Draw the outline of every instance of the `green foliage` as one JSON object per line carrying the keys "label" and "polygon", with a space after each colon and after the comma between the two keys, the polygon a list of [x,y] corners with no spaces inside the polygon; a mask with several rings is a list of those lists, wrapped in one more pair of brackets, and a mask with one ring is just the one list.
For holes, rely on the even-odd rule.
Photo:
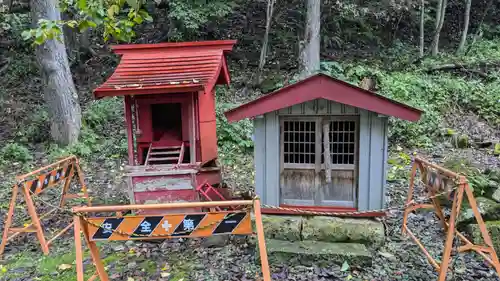
{"label": "green foliage", "polygon": [[59,7],[62,12],[72,12],[79,16],[72,20],[57,20],[40,19],[36,28],[24,31],[22,35],[25,40],[33,40],[33,43],[37,45],[43,44],[47,40],[56,39],[61,41],[63,32],[63,26],[68,26],[81,32],[90,28],[103,27],[103,37],[106,42],[111,38],[121,41],[129,42],[136,35],[133,29],[136,25],[141,24],[145,21],[152,21],[152,17],[142,8],[142,0],[128,0],[108,0],[104,1],[96,0],[62,0]]}
{"label": "green foliage", "polygon": [[23,164],[33,160],[32,154],[31,153],[28,148],[20,144],[12,142],[7,144],[1,149],[0,150],[0,160],[1,164],[5,164],[8,162],[18,162],[23,163]]}
{"label": "green foliage", "polygon": [[[61,40],[64,26],[68,26],[81,32],[90,28],[103,27],[103,37],[106,42],[112,38],[119,41],[130,42],[136,35],[134,29],[136,26],[154,20],[143,7],[145,0],[64,0],[60,2],[60,9],[64,12],[68,11],[78,16],[71,20],[54,20],[40,19],[36,28],[24,31],[22,35],[25,40],[32,40],[34,44],[38,45],[42,44],[47,40],[55,39]],[[194,34],[204,24],[211,20],[224,17],[231,12],[234,7],[234,2],[219,1],[183,0],[174,0],[169,2],[169,16],[173,24],[171,32],[171,38],[175,40],[181,40]]]}
{"label": "green foliage", "polygon": [[214,1],[190,0],[171,0],[169,3],[169,16],[173,21],[175,25],[174,35],[175,39],[180,40],[191,37],[203,24],[225,16],[231,12],[235,6],[234,2],[218,0]]}
{"label": "green foliage", "polygon": [[390,180],[402,179],[407,178],[408,174],[408,170],[407,168],[411,163],[411,156],[402,151],[402,149],[398,147],[397,150],[399,151],[389,159],[388,162],[391,166],[389,170],[387,175],[387,179]]}
{"label": "green foliage", "polygon": [[93,157],[121,158],[123,156],[127,155],[127,141],[123,127],[124,126],[123,117],[123,109],[121,100],[117,98],[110,98],[91,103],[83,112],[82,128],[79,140],[79,142],[67,147],[60,147],[55,144],[49,144],[48,150],[51,161],[70,155],[75,155],[86,158]]}
{"label": "green foliage", "polygon": [[113,121],[123,120],[123,103],[122,99],[115,97],[113,98],[104,99],[97,101],[93,101],[86,109],[83,114],[83,122],[90,128],[98,133],[106,134],[106,132],[113,124],[117,123]]}
{"label": "green foliage", "polygon": [[21,36],[22,31],[29,27],[30,21],[29,14],[25,14],[15,13],[17,14],[9,13],[0,13],[0,37],[5,37],[9,36],[15,39],[20,39],[20,34]]}
{"label": "green foliage", "polygon": [[45,109],[41,109],[36,111],[31,115],[28,123],[24,130],[16,132],[18,137],[19,137],[19,141],[25,143],[38,143],[46,141],[50,138],[49,134],[50,122],[48,113]]}
{"label": "green foliage", "polygon": [[253,133],[253,125],[251,121],[247,119],[237,122],[229,124],[227,120],[224,115],[224,112],[228,110],[237,106],[238,105],[233,104],[223,103],[218,103],[216,108],[217,126],[218,143],[222,150],[232,150],[236,149],[240,151],[246,152],[250,151],[253,147],[253,142],[251,138]]}

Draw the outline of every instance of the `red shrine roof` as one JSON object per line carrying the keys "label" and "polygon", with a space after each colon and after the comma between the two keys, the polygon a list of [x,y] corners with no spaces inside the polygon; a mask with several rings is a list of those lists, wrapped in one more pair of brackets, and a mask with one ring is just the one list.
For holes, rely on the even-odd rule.
{"label": "red shrine roof", "polygon": [[93,92],[96,98],[115,96],[149,94],[157,94],[175,92],[211,91],[216,84],[230,84],[230,77],[224,53],[232,49],[237,40],[219,40],[217,41],[207,41],[172,43],[146,44],[116,45],[111,47],[115,53],[122,55],[121,61],[110,78]]}
{"label": "red shrine roof", "polygon": [[305,102],[317,99],[324,99],[360,108],[381,114],[391,116],[410,121],[415,121],[419,120],[423,111],[385,97],[353,85],[341,80],[320,73],[311,76],[296,83],[287,86],[250,102],[228,111],[224,113],[229,122],[233,122],[253,117]]}

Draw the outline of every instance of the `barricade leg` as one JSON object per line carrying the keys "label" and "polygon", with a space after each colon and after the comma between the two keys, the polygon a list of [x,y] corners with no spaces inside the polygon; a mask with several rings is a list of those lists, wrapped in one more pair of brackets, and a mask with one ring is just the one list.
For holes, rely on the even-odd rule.
{"label": "barricade leg", "polygon": [[260,257],[263,276],[264,281],[271,281],[270,270],[268,260],[267,250],[265,242],[264,230],[262,220],[261,209],[260,204],[260,200],[257,198],[254,202],[254,208],[255,220],[257,232],[259,248]]}
{"label": "barricade leg", "polygon": [[84,178],[84,175],[82,170],[79,164],[79,160],[77,159],[75,159],[77,174],[78,178],[81,188],[83,195],[87,200],[87,206],[92,206],[91,202],[87,189]]}
{"label": "barricade leg", "polygon": [[448,268],[450,260],[453,243],[455,235],[455,225],[460,206],[463,199],[464,189],[464,184],[460,183],[457,194],[453,201],[452,208],[451,217],[450,215],[449,225],[447,233],[443,255],[442,260],[440,267],[440,271],[438,281],[445,281]]}
{"label": "barricade leg", "polygon": [[10,203],[8,212],[6,218],[3,231],[2,240],[0,246],[0,258],[1,260],[8,238],[9,231],[12,223],[13,215],[17,197],[18,191],[18,185],[14,185],[12,191],[12,195]]}
{"label": "barricade leg", "polygon": [[[73,169],[71,169],[71,171],[69,175],[65,180],[65,181],[61,194],[60,202],[59,207],[62,208],[65,204],[66,200],[66,196],[68,192],[70,184],[71,184],[71,180],[74,176],[74,169],[76,169],[76,167]],[[78,165],[73,165],[76,166],[77,166]]]}
{"label": "barricade leg", "polygon": [[89,227],[85,224],[81,226],[84,228],[84,237],[87,245],[90,251],[91,256],[93,261],[96,268],[97,273],[98,277],[99,275],[100,281],[108,281],[109,279],[107,273],[106,273],[104,265],[100,257],[99,251],[97,246],[95,242],[91,241],[89,236],[88,235],[88,231],[87,227]]}
{"label": "barricade leg", "polygon": [[82,250],[81,229],[81,222],[79,217],[78,216],[74,216],[74,236],[76,252],[76,261],[75,259],[76,265],[77,281],[84,281],[84,276],[83,255]]}
{"label": "barricade leg", "polygon": [[[418,164],[414,163],[411,170],[410,177],[409,189],[407,198],[406,202],[407,206],[410,204],[413,199],[413,193],[415,182],[415,178],[417,170],[417,165]],[[410,211],[407,207],[404,212],[402,226],[403,224],[402,231],[402,235],[406,234],[406,228],[408,217],[408,213],[409,215]]]}
{"label": "barricade leg", "polygon": [[495,269],[498,275],[500,276],[500,263],[496,252],[493,246],[492,241],[485,224],[480,213],[479,214],[477,203],[473,195],[474,194],[467,183],[465,186],[465,191],[468,198],[469,203],[472,209],[477,221],[484,241],[487,246],[491,249],[494,249],[490,253],[491,259],[491,263]]}
{"label": "barricade leg", "polygon": [[35,206],[33,201],[29,193],[29,191],[26,187],[24,188],[23,189],[23,193],[25,198],[27,209],[32,221],[32,223],[36,230],[36,234],[39,241],[41,245],[42,250],[45,255],[48,255],[49,251],[47,243],[42,229],[40,220],[36,212]]}
{"label": "barricade leg", "polygon": [[443,227],[445,233],[446,233],[448,229],[445,217],[443,213],[442,207],[437,198],[433,197],[436,194],[432,194],[432,198],[431,199],[432,203],[434,206],[434,210],[436,214],[436,215],[440,220]]}

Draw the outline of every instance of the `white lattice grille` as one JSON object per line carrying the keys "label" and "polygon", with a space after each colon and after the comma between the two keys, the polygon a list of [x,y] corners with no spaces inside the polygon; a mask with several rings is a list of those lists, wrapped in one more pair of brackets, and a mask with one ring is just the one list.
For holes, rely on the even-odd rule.
{"label": "white lattice grille", "polygon": [[330,121],[329,135],[330,145],[330,157],[333,164],[355,164],[356,146],[356,122],[352,121]]}
{"label": "white lattice grille", "polygon": [[283,162],[287,164],[315,164],[315,153],[316,121],[283,121]]}

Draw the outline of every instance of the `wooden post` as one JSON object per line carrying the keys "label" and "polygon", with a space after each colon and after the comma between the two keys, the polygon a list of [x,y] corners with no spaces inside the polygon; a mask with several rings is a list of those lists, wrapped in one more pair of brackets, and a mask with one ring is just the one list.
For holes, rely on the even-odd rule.
{"label": "wooden post", "polygon": [[81,228],[81,222],[79,217],[75,215],[73,225],[74,223],[74,238],[75,242],[76,258],[75,260],[76,266],[77,281],[84,281],[84,274],[83,255],[82,251]]}
{"label": "wooden post", "polygon": [[324,155],[325,171],[325,175],[326,183],[330,183],[331,181],[331,168],[332,162],[331,164],[330,150],[329,129],[329,123],[330,122],[326,121],[323,124],[323,139]]}
{"label": "wooden post", "polygon": [[131,102],[131,97],[127,95],[124,98],[125,116],[127,129],[128,147],[128,159],[129,165],[134,165],[134,155],[133,134],[133,125],[132,121]]}
{"label": "wooden post", "polygon": [[11,202],[10,203],[8,213],[7,213],[3,231],[2,240],[0,244],[0,260],[2,256],[8,239],[8,237],[9,231],[12,224],[14,209],[15,208],[18,191],[18,186],[16,183],[13,187],[12,192]]}
{"label": "wooden post", "polygon": [[256,227],[258,240],[259,251],[261,263],[261,267],[263,275],[263,281],[271,281],[270,270],[268,260],[267,250],[265,242],[265,238],[261,212],[260,202],[259,198],[255,199],[253,206],[254,210]]}
{"label": "wooden post", "polygon": [[190,147],[190,164],[195,164],[196,162],[196,125],[197,119],[196,121],[195,106],[195,99],[194,97],[196,93],[192,93],[191,97],[190,110],[191,121],[189,125]]}

